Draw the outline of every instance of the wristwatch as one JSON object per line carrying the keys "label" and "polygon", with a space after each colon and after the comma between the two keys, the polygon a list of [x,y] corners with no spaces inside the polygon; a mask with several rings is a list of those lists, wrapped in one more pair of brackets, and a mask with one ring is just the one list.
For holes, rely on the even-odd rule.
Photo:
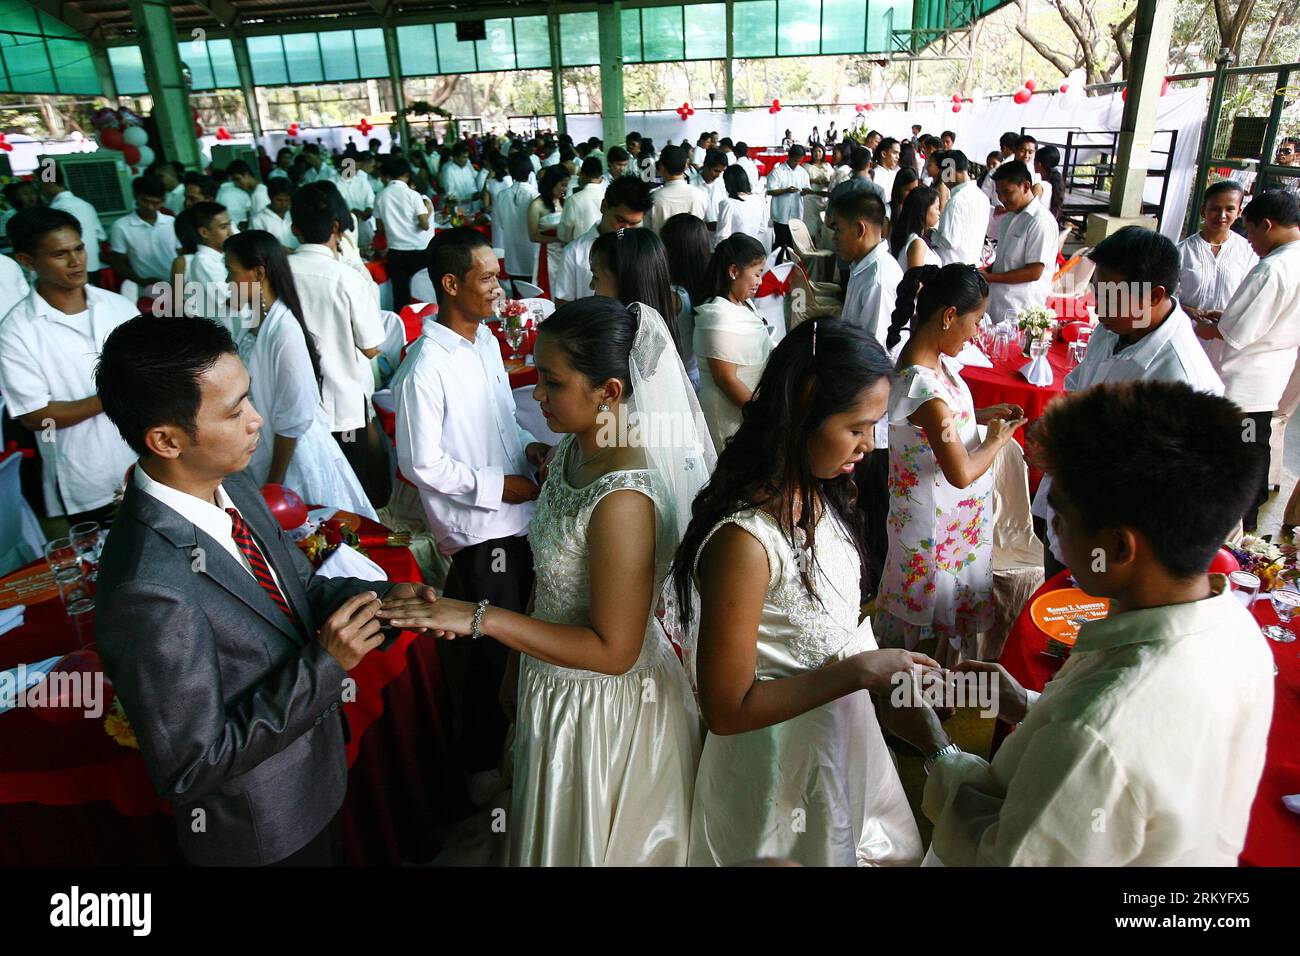
{"label": "wristwatch", "polygon": [[482,618],[490,603],[488,599],[483,599],[478,602],[473,618],[471,637],[476,640],[482,635],[481,626]]}
{"label": "wristwatch", "polygon": [[923,769],[926,775],[929,775],[934,764],[944,757],[962,752],[961,748],[955,743],[949,743],[925,759],[923,763]]}

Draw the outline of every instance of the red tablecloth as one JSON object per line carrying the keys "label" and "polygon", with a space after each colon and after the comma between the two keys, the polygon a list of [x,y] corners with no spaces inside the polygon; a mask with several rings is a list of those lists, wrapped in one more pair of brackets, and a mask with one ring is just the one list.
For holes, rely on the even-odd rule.
{"label": "red tablecloth", "polygon": [[[18,708],[0,716],[0,864],[59,864],[179,861],[171,820],[137,820],[170,812],[169,804],[156,794],[138,751],[120,746],[105,731],[102,719],[49,724],[32,709]],[[346,750],[351,779],[344,809],[345,848],[349,862],[393,863],[430,857],[424,850],[437,826],[465,810],[463,787],[448,750],[441,668],[434,641],[404,632],[388,651],[368,655],[350,674],[357,682],[356,700],[344,705],[353,736]],[[78,638],[57,597],[26,608],[24,625],[0,640],[0,670],[79,649]],[[395,581],[421,581],[420,570],[407,547],[368,546],[369,555]],[[359,533],[363,542],[387,537],[387,528],[363,518]],[[424,743],[422,751],[414,754],[387,737],[413,734]],[[385,800],[403,802],[407,819],[421,821],[417,830],[391,815]],[[418,788],[414,796],[404,792],[407,786]],[[387,793],[369,793],[375,785]],[[435,777],[440,785],[426,788]]]}
{"label": "red tablecloth", "polygon": [[[1282,795],[1300,793],[1300,643],[1281,644],[1269,641],[1278,669],[1275,687],[1274,710],[1264,771],[1259,785],[1240,862],[1252,866],[1300,866],[1300,816],[1287,811],[1281,803]],[[1030,619],[1029,607],[1039,595],[1070,585],[1068,570],[1047,581],[1030,599],[1012,628],[999,662],[1026,688],[1040,691],[1065,662],[1045,654],[1046,636]],[[1258,601],[1251,611],[1262,625],[1278,622],[1270,601]],[[999,733],[995,735],[995,749],[1005,735],[1005,724],[998,723]],[[1291,629],[1300,636],[1300,619],[1291,623]]]}
{"label": "red tablecloth", "polygon": [[[788,151],[764,151],[756,153],[750,152],[750,158],[754,160],[762,177],[766,177],[777,164],[786,161],[788,157]],[[812,157],[806,153],[801,164],[810,162]]]}

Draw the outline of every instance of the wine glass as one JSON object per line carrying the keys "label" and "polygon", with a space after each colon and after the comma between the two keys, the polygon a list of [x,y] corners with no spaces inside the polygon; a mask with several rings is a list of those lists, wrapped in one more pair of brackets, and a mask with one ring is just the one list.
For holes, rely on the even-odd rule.
{"label": "wine glass", "polygon": [[1255,574],[1241,570],[1231,571],[1227,578],[1234,595],[1247,609],[1251,607],[1260,589],[1260,579]]}
{"label": "wine glass", "polygon": [[526,332],[524,315],[516,314],[506,315],[503,321],[503,332],[506,342],[512,349],[510,359],[514,363],[521,359],[520,349]]}
{"label": "wine glass", "polygon": [[1261,629],[1264,635],[1271,640],[1281,643],[1290,643],[1295,641],[1295,636],[1291,629],[1287,626],[1300,606],[1300,591],[1288,586],[1276,588],[1268,594],[1281,624],[1265,626]]}

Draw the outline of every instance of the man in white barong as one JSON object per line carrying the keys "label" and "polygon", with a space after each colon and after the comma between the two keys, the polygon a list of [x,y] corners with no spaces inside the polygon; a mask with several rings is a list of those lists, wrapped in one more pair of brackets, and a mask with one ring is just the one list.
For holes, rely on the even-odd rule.
{"label": "man in white barong", "polygon": [[949,197],[935,231],[933,244],[942,264],[960,263],[980,265],[984,241],[991,212],[990,202],[969,175],[969,160],[960,149],[938,153],[935,158],[942,180],[949,186]]}
{"label": "man in white barong", "polygon": [[993,175],[999,199],[1008,212],[1001,223],[995,259],[984,273],[990,289],[987,312],[995,322],[1015,317],[1018,312],[1031,306],[1044,306],[1051,290],[1059,241],[1059,230],[1049,211],[1036,198],[1032,190],[1032,181],[1028,168],[1018,160],[1001,165]]}
{"label": "man in white barong", "polygon": [[452,148],[452,162],[444,165],[440,168],[439,179],[443,198],[451,204],[472,202],[477,197],[479,190],[477,173],[469,163],[468,146],[460,141]]}

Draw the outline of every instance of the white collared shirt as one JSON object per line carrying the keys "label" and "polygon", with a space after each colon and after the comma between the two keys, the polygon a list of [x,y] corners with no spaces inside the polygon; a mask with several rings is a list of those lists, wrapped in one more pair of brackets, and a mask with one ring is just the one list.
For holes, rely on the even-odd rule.
{"label": "white collared shirt", "polygon": [[65,189],[49,201],[50,208],[64,211],[75,217],[80,224],[83,242],[86,250],[88,273],[97,273],[102,267],[100,252],[100,243],[107,238],[107,233],[94,206]]}
{"label": "white collared shirt", "polygon": [[[1190,319],[1175,300],[1173,310],[1156,329],[1131,345],[1123,346],[1119,336],[1099,324],[1094,328],[1082,363],[1067,375],[1064,384],[1067,392],[1081,391],[1099,384],[1133,381],[1159,381],[1182,382],[1197,390],[1217,395],[1224,395],[1224,386],[1196,336]],[[1045,520],[1048,547],[1059,562],[1064,563],[1053,525],[1054,512],[1047,500],[1052,478],[1044,475],[1032,500],[1032,514]]]}
{"label": "white collared shirt", "polygon": [[591,285],[592,275],[590,264],[590,254],[592,246],[599,235],[599,222],[584,233],[565,245],[561,253],[561,259],[557,276],[552,277],[552,291],[555,299],[570,302],[592,295]]}
{"label": "white collared shirt", "polygon": [[376,297],[358,272],[340,260],[326,245],[302,244],[289,258],[304,317],[319,352],[322,376],[322,402],[331,433],[364,428],[369,417],[368,400],[374,389],[374,378],[369,361],[359,350],[379,347],[385,338],[385,333]]}
{"label": "white collared shirt", "polygon": [[269,206],[254,215],[249,225],[250,229],[270,232],[287,250],[292,251],[297,249],[300,243],[292,230],[292,222],[291,213],[287,212],[282,218]]}
{"label": "white collared shirt", "polygon": [[892,197],[893,184],[902,166],[891,169],[878,165],[871,172],[872,180],[879,186],[886,197],[886,210],[888,215],[890,211],[889,197]]}
{"label": "white collared shirt", "polygon": [[[137,464],[131,477],[136,488],[173,510],[218,542],[252,577],[256,578],[250,563],[233,538],[233,520],[225,509],[232,508],[243,517],[242,513],[220,484],[215,490],[217,505],[154,480]],[[255,537],[274,581],[284,595],[283,587],[272,563]],[[261,440],[269,440],[272,436],[264,435]]]}
{"label": "white collared shirt", "polygon": [[424,198],[401,179],[393,179],[374,203],[374,215],[382,224],[388,239],[389,250],[398,251],[422,251],[428,246],[418,222],[420,216],[432,214]]}
{"label": "white collared shirt", "polygon": [[767,178],[767,191],[796,187],[799,192],[778,196],[771,196],[771,216],[773,223],[787,224],[791,219],[801,219],[803,215],[804,198],[801,191],[810,187],[809,177],[803,166],[799,165],[792,169],[787,162],[781,162],[773,167]]}
{"label": "white collared shirt", "polygon": [[994,273],[1007,272],[1039,262],[1043,263],[1043,270],[1038,280],[1017,283],[991,282],[987,310],[995,322],[1032,305],[1044,306],[1051,291],[1059,242],[1059,228],[1049,212],[1039,203],[1032,201],[1023,210],[1005,216],[1001,221],[996,255],[990,269]]}
{"label": "white collared shirt", "polygon": [[339,173],[329,158],[322,157],[322,163],[319,169],[307,168],[302,177],[301,184],[305,185],[319,181],[331,181],[337,183],[340,179]]}
{"label": "white collared shirt", "polygon": [[516,423],[514,401],[497,339],[485,325],[479,325],[474,343],[433,319],[425,319],[421,336],[409,349],[391,384],[396,404],[396,447],[399,472],[418,488],[427,519],[441,552],[447,555],[482,541],[525,534],[532,514],[533,503],[509,504],[501,500],[506,475],[532,475],[524,451],[536,439]]}
{"label": "white collared shirt", "polygon": [[252,192],[247,191],[232,181],[227,181],[220,186],[215,200],[226,208],[232,224],[237,227],[249,221],[253,215],[271,204],[265,184],[258,183]]}
{"label": "white collared shirt", "polygon": [[[890,254],[888,241],[882,240],[865,256],[852,264],[841,315],[846,323],[860,327],[873,334],[884,348],[896,303],[898,286],[903,278],[903,271],[896,258]],[[887,418],[882,418],[874,427],[874,442],[877,449],[888,448],[889,430]]]}
{"label": "white collared shirt", "polygon": [[701,172],[695,172],[691,178],[691,184],[705,193],[707,204],[704,219],[706,223],[717,223],[719,216],[719,205],[722,200],[728,198],[722,176],[718,176],[710,183],[705,183]]}
{"label": "white collared shirt", "polygon": [[715,235],[716,242],[721,242],[732,234],[741,233],[752,237],[763,243],[766,249],[771,245],[770,231],[766,221],[766,208],[761,195],[753,194],[743,194],[735,198],[725,196],[720,200],[718,210],[717,229]]}
{"label": "white collared shirt", "polygon": [[172,265],[179,248],[175,233],[173,217],[160,212],[152,224],[145,221],[134,211],[116,220],[110,229],[110,248],[115,253],[126,255],[132,271],[139,277],[166,280],[170,278]]}
{"label": "white collared shirt", "polygon": [[[179,183],[175,188],[168,192],[164,200],[164,208],[174,215],[177,215],[184,210],[185,188],[185,183]],[[287,173],[279,172],[287,177]],[[274,170],[271,175],[275,174]]]}
{"label": "white collared shirt", "polygon": [[601,207],[607,187],[605,183],[588,183],[575,191],[566,199],[557,232],[559,240],[566,243],[585,233],[602,219]]}
{"label": "white collared shirt", "polygon": [[[139,313],[136,304],[114,293],[86,285],[88,311],[72,316],[53,308],[34,288],[16,304],[0,325],[0,394],[10,415],[16,418],[42,409],[56,401],[78,401],[97,394],[92,371],[110,331]],[[89,511],[111,503],[126,469],[136,457],[107,416],[100,413],[69,427],[49,430],[49,441],[38,431],[47,515],[51,516]]]}
{"label": "white collared shirt", "polygon": [[684,179],[670,180],[651,193],[652,207],[645,217],[645,226],[658,233],[666,221],[673,216],[682,213],[689,213],[704,221],[708,210],[708,199],[703,190],[691,185]]}
{"label": "white collared shirt", "polygon": [[1191,308],[1208,311],[1222,311],[1250,271],[1259,261],[1248,241],[1236,233],[1229,230],[1228,237],[1222,245],[1217,256],[1213,253],[1210,244],[1197,232],[1178,243],[1181,263],[1178,294],[1181,301]]}
{"label": "white collared shirt", "polygon": [[376,196],[369,176],[358,169],[353,175],[341,177],[336,185],[351,210],[358,210],[362,212],[373,209],[375,204]]}
{"label": "white collared shirt", "polygon": [[972,180],[951,186],[949,198],[934,232],[934,245],[942,264],[961,263],[980,265],[991,209],[988,199]]}
{"label": "white collared shirt", "polygon": [[1276,410],[1295,365],[1300,344],[1300,241],[1292,241],[1275,248],[1252,269],[1225,308],[1217,328],[1224,341],[1217,355],[1218,371],[1224,383],[1226,396],[1248,413]]}
{"label": "white collared shirt", "polygon": [[444,195],[448,200],[466,202],[474,199],[480,190],[476,170],[468,163],[463,166],[453,161],[441,167],[439,174],[439,179]]}
{"label": "white collared shirt", "polygon": [[16,261],[8,256],[0,256],[0,324],[5,315],[19,302],[29,294],[30,288],[24,270]]}
{"label": "white collared shirt", "polygon": [[1273,657],[1255,620],[1228,590],[1223,576],[1210,575],[1214,596],[1194,602],[1129,611],[1083,625],[1069,660],[1044,689],[990,763],[972,754],[956,753],[937,760],[924,789],[922,809],[935,824],[933,851],[947,865],[1128,866],[1237,866],[1265,761],[1274,694]]}

